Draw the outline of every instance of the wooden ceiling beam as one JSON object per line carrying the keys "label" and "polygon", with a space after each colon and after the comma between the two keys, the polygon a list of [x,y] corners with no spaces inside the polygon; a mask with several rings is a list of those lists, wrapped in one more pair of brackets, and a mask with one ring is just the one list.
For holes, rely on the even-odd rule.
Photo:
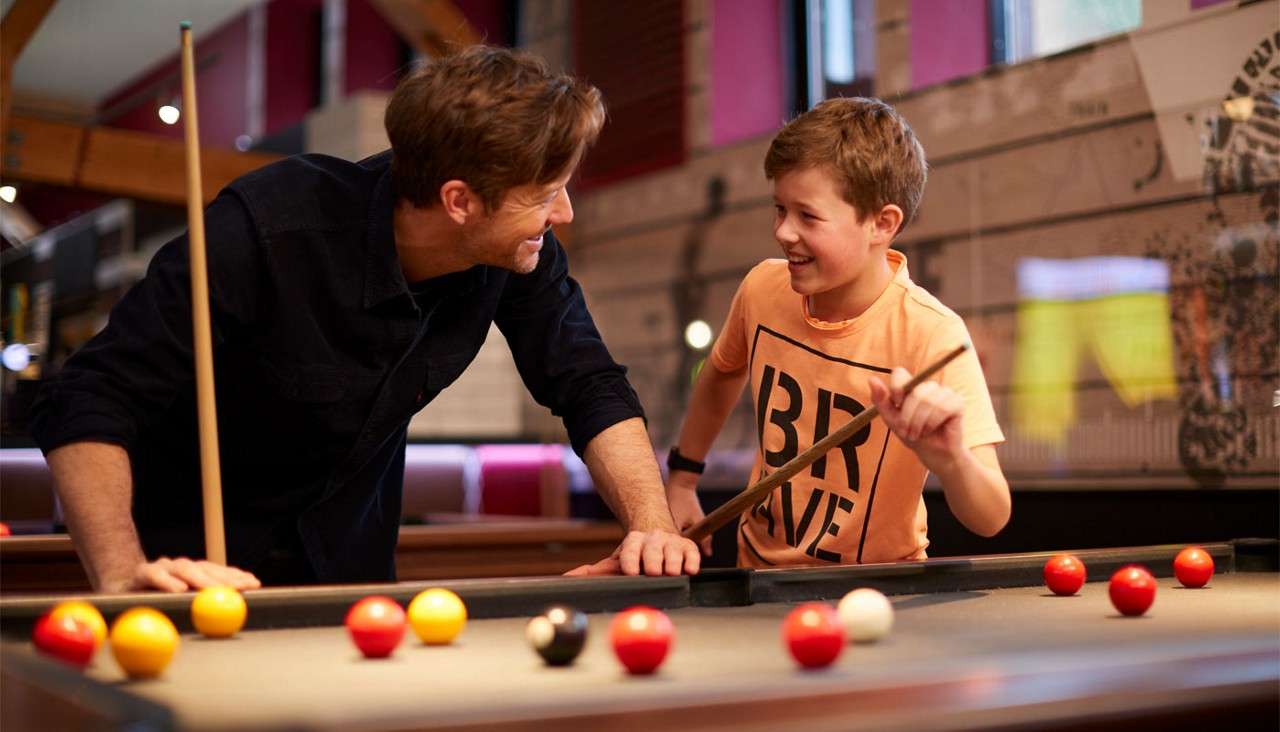
{"label": "wooden ceiling beam", "polygon": [[443,56],[463,48],[483,42],[481,35],[471,25],[463,13],[452,0],[373,0],[373,5],[404,40],[419,52],[435,57]]}
{"label": "wooden ceiling beam", "polygon": [[3,140],[8,129],[12,103],[12,87],[13,67],[22,51],[50,11],[56,0],[17,0],[0,22],[0,140]]}
{"label": "wooden ceiling beam", "polygon": [[[11,133],[4,142],[0,177],[52,184],[164,203],[180,204],[185,202],[185,155],[182,141],[145,133],[108,127],[85,127],[18,116],[13,118]],[[211,201],[224,186],[241,175],[281,158],[276,155],[206,147],[201,150],[202,184],[206,202]]]}
{"label": "wooden ceiling beam", "polygon": [[17,0],[0,22],[0,60],[7,64],[16,60],[47,15],[57,0]]}

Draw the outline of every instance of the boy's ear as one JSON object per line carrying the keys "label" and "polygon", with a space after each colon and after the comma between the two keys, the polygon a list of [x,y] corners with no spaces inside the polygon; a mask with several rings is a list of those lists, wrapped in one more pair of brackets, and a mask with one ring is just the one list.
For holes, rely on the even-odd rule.
{"label": "boy's ear", "polygon": [[874,221],[875,236],[878,244],[881,239],[886,245],[890,243],[901,227],[904,219],[904,214],[901,208],[894,204],[886,204],[877,214]]}
{"label": "boy's ear", "polygon": [[465,182],[454,179],[445,182],[441,187],[439,193],[444,212],[460,226],[478,216],[483,207],[479,198]]}

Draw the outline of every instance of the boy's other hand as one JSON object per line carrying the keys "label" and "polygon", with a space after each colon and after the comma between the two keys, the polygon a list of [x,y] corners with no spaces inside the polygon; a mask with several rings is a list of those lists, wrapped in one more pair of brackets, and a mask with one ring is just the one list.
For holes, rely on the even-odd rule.
{"label": "boy's other hand", "polygon": [[[706,517],[696,492],[698,474],[677,470],[671,472],[666,485],[666,493],[672,516],[678,530],[683,532]],[[711,557],[711,537],[707,536],[698,543],[704,556]]]}
{"label": "boy's other hand", "polygon": [[963,398],[953,390],[936,382],[926,380],[904,396],[903,389],[912,377],[911,373],[900,367],[894,369],[887,384],[878,377],[870,377],[871,400],[879,409],[882,417],[891,431],[918,455],[927,468],[935,472],[963,452]]}

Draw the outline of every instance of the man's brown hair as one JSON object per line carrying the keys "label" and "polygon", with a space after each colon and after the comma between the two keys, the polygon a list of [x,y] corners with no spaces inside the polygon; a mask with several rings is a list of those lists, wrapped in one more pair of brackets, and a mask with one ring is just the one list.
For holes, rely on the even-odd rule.
{"label": "man's brown hair", "polygon": [[386,110],[384,121],[393,152],[392,173],[398,195],[418,206],[430,206],[439,200],[439,188],[450,179],[462,180],[476,192],[490,212],[498,206],[505,192],[518,185],[551,183],[577,165],[585,151],[595,141],[604,122],[605,110],[599,89],[566,75],[551,74],[544,62],[529,54],[496,47],[474,46],[455,54],[431,61],[399,83]]}
{"label": "man's brown hair", "polygon": [[772,142],[764,162],[766,177],[771,180],[790,171],[817,167],[826,169],[834,175],[844,199],[856,209],[860,219],[878,212],[890,203],[900,206],[904,215],[898,234],[915,218],[928,176],[924,151],[908,124],[890,105],[874,98],[837,98],[824,101],[785,125]]}

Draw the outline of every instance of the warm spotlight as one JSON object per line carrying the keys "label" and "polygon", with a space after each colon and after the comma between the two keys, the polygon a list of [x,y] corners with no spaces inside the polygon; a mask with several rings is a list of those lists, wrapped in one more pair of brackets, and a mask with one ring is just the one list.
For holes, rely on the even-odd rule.
{"label": "warm spotlight", "polygon": [[1244,122],[1249,120],[1252,116],[1255,104],[1253,98],[1249,96],[1243,96],[1223,100],[1222,105],[1225,114],[1231,119],[1236,122]]}
{"label": "warm spotlight", "polygon": [[700,350],[704,349],[711,343],[712,337],[712,331],[710,326],[703,320],[694,320],[686,327],[684,335],[686,343],[692,348],[696,350]]}

